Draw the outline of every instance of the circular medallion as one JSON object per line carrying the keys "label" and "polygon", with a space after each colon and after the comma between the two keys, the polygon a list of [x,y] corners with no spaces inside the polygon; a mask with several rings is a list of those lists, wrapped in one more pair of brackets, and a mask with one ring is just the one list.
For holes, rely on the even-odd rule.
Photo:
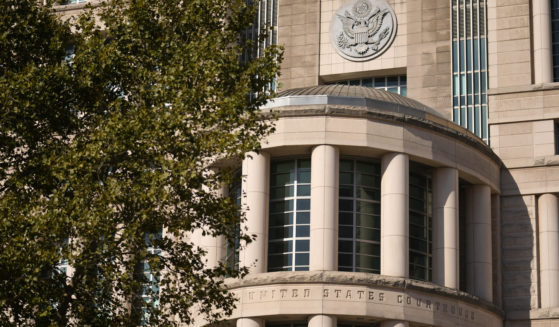
{"label": "circular medallion", "polygon": [[379,56],[390,47],[396,34],[397,28],[397,24],[396,17],[391,7],[383,0],[351,0],[338,9],[332,18],[330,29],[331,41],[334,47],[341,56],[352,61],[365,61],[373,59]]}

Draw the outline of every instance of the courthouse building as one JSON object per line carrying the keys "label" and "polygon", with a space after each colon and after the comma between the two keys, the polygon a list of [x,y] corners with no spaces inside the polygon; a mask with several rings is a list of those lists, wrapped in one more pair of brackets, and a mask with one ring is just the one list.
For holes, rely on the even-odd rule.
{"label": "courthouse building", "polygon": [[[230,190],[248,208],[245,225],[258,239],[232,256],[242,266],[252,267],[248,277],[228,283],[240,300],[228,323],[237,327],[292,326],[326,327],[349,326],[559,326],[559,0],[261,0],[258,24],[273,26],[268,42],[285,46],[285,57],[277,84],[279,96],[261,110],[277,113],[276,131],[264,142],[262,152],[242,162],[242,191]],[[219,241],[204,236],[196,240],[208,249],[208,265],[226,259],[227,251]],[[60,13],[69,15],[82,8],[80,3],[57,6]]]}

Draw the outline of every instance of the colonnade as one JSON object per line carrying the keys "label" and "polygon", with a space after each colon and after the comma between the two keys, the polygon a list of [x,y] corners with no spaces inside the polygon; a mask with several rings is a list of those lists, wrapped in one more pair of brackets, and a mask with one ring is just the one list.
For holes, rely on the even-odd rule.
{"label": "colonnade", "polygon": [[[313,148],[311,156],[311,193],[310,260],[309,267],[310,271],[338,270],[338,219],[339,149],[331,145],[319,145]],[[381,275],[409,278],[409,156],[403,153],[387,153],[381,159]],[[432,179],[433,191],[432,263],[433,283],[455,289],[459,288],[459,224],[458,171],[454,167],[434,168]],[[468,292],[490,302],[492,301],[491,191],[488,185],[470,185],[466,191],[466,256]],[[270,155],[263,152],[249,156],[243,163],[243,204],[249,208],[242,228],[246,228],[249,234],[257,234],[257,239],[240,251],[239,265],[250,267],[252,273],[262,273],[267,271],[267,245]],[[327,326],[332,327],[336,325],[336,317],[325,315],[314,315],[309,318],[309,327]],[[237,321],[237,327],[263,327],[264,321],[259,318],[242,318]],[[381,327],[405,327],[409,324],[404,321],[384,321]],[[558,269],[551,261],[547,266],[549,270]],[[547,238],[549,244],[559,240]]]}

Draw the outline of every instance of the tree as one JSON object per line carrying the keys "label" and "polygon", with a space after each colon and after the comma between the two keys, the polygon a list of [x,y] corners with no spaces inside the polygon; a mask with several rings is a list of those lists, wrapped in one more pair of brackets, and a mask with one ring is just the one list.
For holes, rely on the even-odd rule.
{"label": "tree", "polygon": [[[223,235],[231,245],[237,236],[248,241],[252,236],[234,232],[241,218],[234,200],[215,194],[220,185],[232,182],[232,169],[214,169],[222,161],[240,160],[248,151],[259,151],[259,141],[273,130],[270,122],[262,119],[258,108],[274,95],[267,88],[277,75],[282,51],[270,46],[261,57],[243,61],[239,59],[243,53],[250,53],[258,43],[240,37],[253,20],[255,9],[241,0],[111,0],[87,11],[76,20],[65,23],[57,19],[49,6],[37,6],[37,0],[5,0],[0,3],[0,197],[0,325],[26,326],[133,326],[139,324],[169,326],[191,322],[196,310],[204,314],[212,322],[232,312],[235,300],[223,284],[223,276],[239,277],[247,272],[223,265],[213,268],[204,267],[203,251],[187,239],[187,233],[201,228],[206,235]],[[144,267],[148,267],[150,280],[144,274]],[[70,46],[75,54],[68,56]]]}

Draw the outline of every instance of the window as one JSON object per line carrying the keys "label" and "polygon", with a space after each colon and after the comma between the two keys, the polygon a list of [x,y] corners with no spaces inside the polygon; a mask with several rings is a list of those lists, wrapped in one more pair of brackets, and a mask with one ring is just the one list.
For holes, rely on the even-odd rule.
{"label": "window", "polygon": [[160,230],[158,233],[149,233],[144,236],[144,241],[147,247],[147,257],[141,263],[141,272],[143,275],[143,285],[141,294],[142,302],[142,306],[141,325],[146,325],[149,320],[151,311],[159,308],[159,269],[155,270],[152,269],[152,264],[157,261],[157,259],[161,254],[161,250],[154,245],[154,241],[162,239],[162,234]]}
{"label": "window", "polygon": [[351,85],[369,87],[373,88],[380,89],[405,96],[407,95],[407,80],[406,75],[402,75],[398,76],[391,76],[375,77],[358,79],[337,81],[328,83],[326,84],[332,84]]}
{"label": "window", "polygon": [[72,4],[85,3],[89,1],[90,0],[66,0],[64,1],[65,0],[61,1],[62,6],[63,5]]}
{"label": "window", "polygon": [[282,271],[309,270],[310,226],[310,184],[311,180],[310,159],[291,160],[271,162],[269,226],[268,261],[268,271]]}
{"label": "window", "polygon": [[452,0],[452,12],[451,16],[452,24],[452,73],[453,121],[480,137],[488,143],[488,125],[487,92],[488,86],[487,57],[486,0]]}
{"label": "window", "polygon": [[551,0],[551,8],[552,40],[552,44],[553,66],[553,82],[559,82],[559,0]]}
{"label": "window", "polygon": [[348,271],[380,273],[380,165],[376,163],[354,160],[341,160],[339,176],[339,219],[338,270],[343,271]]}
{"label": "window", "polygon": [[420,173],[410,172],[409,187],[409,272],[410,278],[428,281],[432,280],[431,272],[432,262],[432,200],[431,181],[430,177]]}
{"label": "window", "polygon": [[[240,269],[239,268],[239,250],[240,242],[239,238],[240,230],[240,225],[231,226],[231,228],[234,229],[235,237],[234,244],[226,243],[226,256],[225,261],[227,266],[236,270]],[[235,178],[233,185],[229,188],[229,197],[235,200],[236,205],[241,209],[241,199],[242,195],[241,180],[241,175],[242,174],[238,173]]]}
{"label": "window", "polygon": [[[266,38],[255,47],[254,47],[252,51],[248,51],[241,56],[241,62],[248,62],[250,58],[256,58],[262,55],[265,49],[270,46],[277,44],[278,32],[278,6],[279,0],[260,0],[258,3],[257,13],[253,24],[245,30],[243,37],[247,40],[255,41],[258,40],[260,34],[264,29],[267,33]],[[270,90],[275,90],[277,86],[276,80],[275,78],[271,85],[266,88]],[[252,4],[254,0],[245,0],[247,3]]]}

